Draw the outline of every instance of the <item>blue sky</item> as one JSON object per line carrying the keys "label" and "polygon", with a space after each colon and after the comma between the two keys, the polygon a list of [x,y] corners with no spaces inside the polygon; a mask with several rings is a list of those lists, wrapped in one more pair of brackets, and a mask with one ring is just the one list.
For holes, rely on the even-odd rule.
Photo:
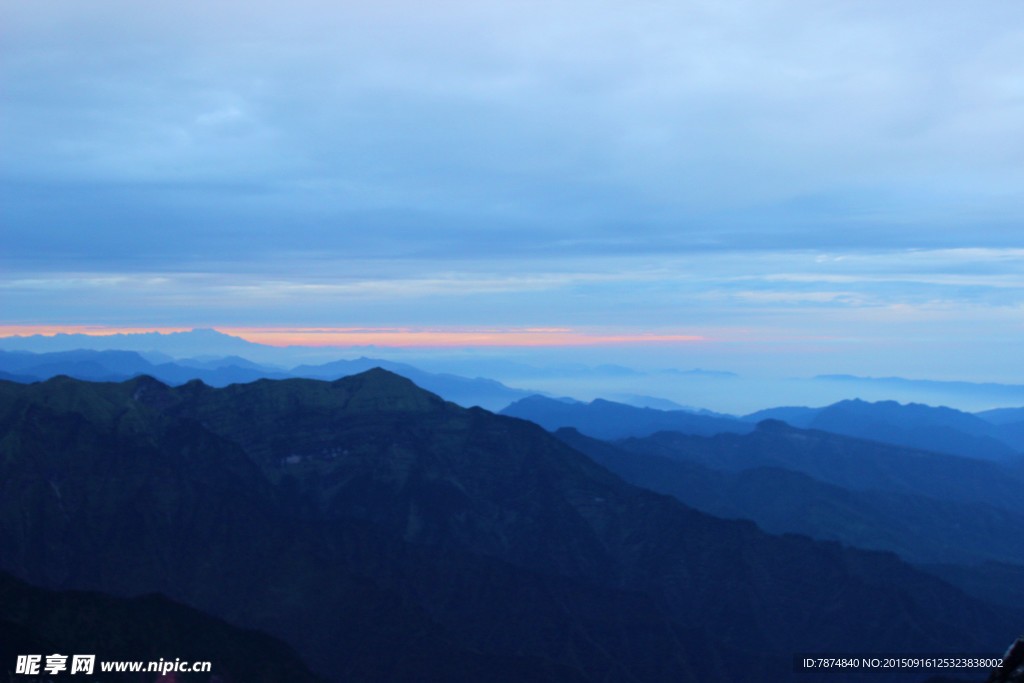
{"label": "blue sky", "polygon": [[[450,330],[559,328],[606,335],[677,335],[702,339],[656,348],[659,364],[792,374],[828,372],[1024,382],[1020,343],[1024,330],[1024,5],[1018,2],[603,2],[274,2],[15,1],[2,5],[0,56],[0,301],[5,325],[144,327],[354,327]],[[618,362],[638,353],[636,344],[615,350]]]}

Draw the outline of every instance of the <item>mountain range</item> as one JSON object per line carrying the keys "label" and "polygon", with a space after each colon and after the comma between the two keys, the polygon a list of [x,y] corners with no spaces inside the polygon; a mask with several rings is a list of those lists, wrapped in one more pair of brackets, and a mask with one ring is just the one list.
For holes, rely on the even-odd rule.
{"label": "mountain range", "polygon": [[[825,482],[778,460],[752,459],[738,468],[721,469],[713,459],[695,456],[693,450],[717,452],[731,445],[705,438],[703,448],[693,448],[690,438],[677,454],[663,448],[663,435],[616,444],[589,438],[570,428],[562,428],[556,436],[630,482],[674,497],[700,510],[725,518],[750,519],[771,533],[798,533],[851,546],[891,551],[916,564],[998,562],[1024,564],[1024,512],[1006,509],[996,502],[950,500],[918,492],[894,491],[882,476],[870,489],[855,489]],[[907,452],[855,439],[834,438],[830,449],[815,447],[816,433],[792,430],[806,439],[795,445],[779,433],[757,434],[761,443],[750,447],[767,450],[808,449],[828,467],[842,457],[865,460],[865,469],[874,469],[869,459],[905,458]],[[1011,472],[1000,473],[1007,481],[1006,491],[1020,481]],[[992,481],[988,467],[981,467],[977,477],[986,482]],[[965,482],[971,470],[970,462],[956,474]],[[872,474],[866,474],[861,482],[871,486]],[[940,470],[945,464],[940,456],[933,467]],[[921,453],[918,457],[927,463],[931,454]]]}
{"label": "mountain range", "polygon": [[900,404],[894,401],[869,402],[858,400],[846,400],[821,408],[778,408],[759,411],[743,418],[751,423],[770,418],[780,419],[795,427],[814,429],[928,450],[998,461],[1019,460],[1024,447],[1024,419],[1017,421],[1008,416],[1012,414],[1005,411],[996,414],[1007,418],[997,425],[983,415],[975,415],[945,407],[935,407],[918,404]]}
{"label": "mountain range", "polygon": [[587,435],[602,439],[616,439],[631,436],[645,436],[660,431],[678,431],[689,434],[710,435],[725,432],[747,433],[753,429],[752,425],[731,417],[697,413],[685,410],[663,410],[647,407],[638,407],[601,399],[596,399],[588,403],[564,401],[537,395],[533,395],[513,402],[499,412],[503,415],[529,420],[551,431],[564,427],[572,427]]}
{"label": "mountain range", "polygon": [[[107,334],[59,333],[52,335],[18,335],[0,338],[0,349],[7,351],[18,351],[38,353],[50,353],[83,350],[122,350],[148,354],[161,353],[166,359],[196,357],[205,355],[220,356],[243,356],[261,363],[276,363],[296,356],[276,347],[255,343],[211,329],[201,329],[164,333],[159,332]],[[318,349],[304,349],[309,353],[315,353]]]}
{"label": "mountain range", "polygon": [[863,377],[851,375],[832,374],[815,376],[811,381],[824,385],[831,385],[847,395],[869,394],[893,397],[906,396],[909,402],[925,400],[936,404],[958,399],[963,401],[980,402],[998,405],[1017,405],[1024,404],[1024,385],[993,382],[978,382],[920,379],[914,379],[899,377]]}
{"label": "mountain range", "polygon": [[986,503],[1016,513],[1024,513],[1024,499],[1014,493],[1024,482],[1024,476],[1018,467],[972,458],[907,448],[865,439],[856,439],[823,431],[798,429],[778,420],[762,420],[750,434],[719,434],[709,438],[675,432],[661,432],[647,437],[618,440],[617,444],[628,451],[699,463],[718,470],[737,472],[762,467],[775,467],[802,473],[824,482],[852,490],[892,492],[969,503]]}
{"label": "mountain range", "polygon": [[449,374],[428,373],[410,365],[365,357],[351,360],[337,360],[318,365],[300,365],[288,370],[280,367],[264,366],[237,356],[230,356],[202,359],[171,359],[158,353],[142,354],[136,351],[79,349],[68,351],[42,353],[0,351],[0,379],[22,382],[33,382],[61,375],[93,381],[120,381],[144,374],[172,385],[183,384],[196,378],[211,386],[220,387],[235,383],[245,383],[265,378],[278,379],[293,377],[332,379],[361,372],[374,367],[385,367],[448,399],[468,407],[475,405],[496,410],[515,400],[532,395],[531,391],[510,388],[496,381],[482,378],[472,379]]}
{"label": "mountain range", "polygon": [[658,431],[674,431],[707,436],[722,432],[748,433],[760,419],[781,419],[792,425],[927,450],[1024,465],[1024,409],[1001,409],[972,414],[948,408],[883,401],[872,403],[853,399],[818,408],[781,407],[762,410],[741,418],[675,405],[671,401],[638,395],[624,395],[622,399],[634,405],[597,398],[589,403],[568,399],[555,399],[526,390],[510,388],[494,380],[428,372],[407,364],[369,358],[333,361],[317,365],[300,365],[290,369],[260,365],[238,356],[186,358],[174,360],[159,352],[77,350],[51,353],[0,352],[0,379],[26,383],[63,375],[95,381],[121,381],[144,373],[174,386],[198,378],[211,387],[250,382],[263,378],[278,379],[300,377],[330,380],[382,366],[446,398],[467,407],[475,405],[536,422],[550,431],[570,426],[589,436],[605,439],[648,436]]}
{"label": "mountain range", "polygon": [[518,400],[501,410],[502,414],[528,419],[552,431],[568,426],[590,437],[608,440],[650,436],[661,430],[706,437],[722,433],[750,433],[756,423],[768,419],[782,421],[795,427],[823,431],[923,450],[1020,465],[1024,463],[1024,422],[1015,421],[1016,411],[1005,410],[998,413],[999,424],[985,418],[987,414],[976,415],[948,408],[886,401],[871,403],[855,399],[842,401],[822,408],[782,407],[759,411],[741,418],[682,410],[665,410],[637,407],[600,399],[588,403],[559,400],[537,395]]}
{"label": "mountain range", "polygon": [[[1024,385],[994,383],[823,375],[811,378],[754,377],[718,370],[683,369],[652,366],[650,358],[631,357],[625,364],[608,362],[605,356],[546,351],[538,348],[521,348],[516,351],[379,347],[279,346],[257,343],[209,328],[169,333],[96,334],[62,334],[0,337],[0,350],[45,353],[85,350],[117,350],[137,352],[155,365],[232,357],[245,359],[268,369],[282,371],[301,365],[321,365],[342,358],[364,356],[410,365],[434,374],[450,374],[466,378],[487,377],[511,387],[532,388],[534,393],[590,399],[605,398],[635,405],[674,409],[684,405],[738,415],[780,405],[826,405],[855,397],[870,401],[890,400],[952,406],[962,410],[981,411],[1010,406],[1024,406]],[[522,395],[484,407],[496,410]],[[589,364],[581,362],[584,356],[594,361]]]}
{"label": "mountain range", "polygon": [[776,533],[797,533],[860,547],[891,551],[985,600],[1024,607],[1024,506],[1014,492],[1024,481],[1021,468],[977,459],[922,451],[812,430],[801,430],[774,420],[764,420],[752,434],[705,437],[667,432],[609,442],[592,439],[566,427],[555,435],[630,482],[670,495],[705,512],[724,517],[750,519],[766,530]]}
{"label": "mountain range", "polygon": [[[887,553],[864,551],[793,535],[771,536],[749,522],[722,520],[628,483],[532,423],[446,402],[387,371],[376,369],[330,382],[304,379],[266,380],[214,389],[196,380],[174,388],[145,375],[120,383],[93,383],[61,377],[29,385],[0,381],[0,537],[2,569],[49,589],[91,589],[127,597],[155,591],[239,625],[263,630],[288,642],[318,672],[334,680],[789,680],[794,652],[852,651],[983,652],[1000,650],[1015,637],[1022,614],[974,599]],[[757,433],[712,438],[753,438]]]}

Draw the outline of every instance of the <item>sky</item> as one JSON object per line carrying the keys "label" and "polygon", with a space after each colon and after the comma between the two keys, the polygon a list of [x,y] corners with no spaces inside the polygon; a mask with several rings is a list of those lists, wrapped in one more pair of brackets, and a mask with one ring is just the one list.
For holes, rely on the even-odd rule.
{"label": "sky", "polygon": [[1024,59],[1024,5],[1016,0],[986,2],[835,0],[606,1],[299,2],[6,0],[0,14],[0,333],[212,327],[269,339],[314,340],[402,347],[551,349],[583,359],[794,376],[830,373],[1024,383]]}

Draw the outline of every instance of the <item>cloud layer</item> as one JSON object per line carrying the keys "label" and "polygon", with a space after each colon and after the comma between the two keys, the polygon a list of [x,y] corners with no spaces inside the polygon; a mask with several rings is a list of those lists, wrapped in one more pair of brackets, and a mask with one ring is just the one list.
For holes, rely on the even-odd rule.
{"label": "cloud layer", "polygon": [[903,341],[905,350],[930,339],[1005,338],[1020,334],[1024,201],[1024,5],[1008,1],[969,6],[959,2],[594,2],[288,3],[153,3],[55,1],[8,3],[3,9],[0,189],[3,206],[0,294],[11,323],[213,325],[560,326],[703,335],[755,328],[762,335]]}

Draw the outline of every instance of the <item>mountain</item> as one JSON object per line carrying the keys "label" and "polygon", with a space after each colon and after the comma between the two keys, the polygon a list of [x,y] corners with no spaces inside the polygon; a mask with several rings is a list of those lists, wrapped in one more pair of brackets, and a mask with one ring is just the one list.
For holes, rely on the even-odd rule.
{"label": "mountain", "polygon": [[0,351],[0,368],[7,372],[32,377],[34,381],[62,374],[95,381],[103,381],[115,378],[123,379],[152,370],[155,366],[136,352],[126,351],[108,351],[74,350],[47,354],[38,354],[27,352],[8,352]]}
{"label": "mountain", "polygon": [[[245,358],[235,355],[225,356],[206,355],[198,357],[178,359],[177,364],[184,367],[213,370],[232,367],[236,368],[254,370],[265,373],[274,369],[259,365]],[[173,358],[166,357],[159,362],[176,362]],[[146,360],[153,360],[148,355]],[[280,371],[285,368],[276,368]],[[158,356],[163,354],[152,354]]]}
{"label": "mountain", "polygon": [[771,537],[747,522],[721,520],[696,511],[668,497],[631,486],[534,424],[448,403],[390,372],[373,370],[331,382],[294,379],[212,388],[195,381],[173,388],[145,376],[118,384],[96,384],[59,377],[29,386],[0,382],[0,544],[3,569],[53,588],[88,588],[125,596],[157,591],[237,624],[263,629],[289,642],[315,669],[337,680],[643,680],[648,681],[789,680],[793,651],[984,651],[1011,638],[1018,622],[1013,614],[978,602],[887,554],[861,551],[795,536]]}
{"label": "mountain", "polygon": [[794,384],[803,385],[803,391],[783,394],[784,389],[772,394],[777,397],[787,396],[775,404],[798,405],[823,405],[855,397],[868,401],[896,400],[902,403],[913,403],[937,406],[947,406],[974,413],[1000,407],[1024,405],[1024,384],[1006,384],[994,382],[947,381],[893,377],[863,377],[833,374],[829,375],[819,375],[811,379],[793,380]]}
{"label": "mountain", "polygon": [[[54,591],[35,587],[0,570],[0,659],[8,669],[20,655],[61,653],[69,658],[76,653],[96,655],[94,670],[98,680],[139,681],[139,673],[100,674],[101,662],[119,661],[170,662],[211,662],[210,673],[177,673],[174,680],[189,681],[233,680],[257,683],[277,683],[284,680],[302,683],[322,680],[311,673],[291,648],[278,640],[253,630],[244,630],[155,594],[127,599],[87,591]],[[82,676],[64,673],[59,680],[76,680]],[[155,673],[144,680],[155,680]]]}
{"label": "mountain", "polygon": [[698,412],[697,410],[677,403],[668,399],[661,398],[637,394],[624,393],[609,395],[608,400],[613,400],[617,402],[641,408],[651,408],[661,410],[684,410],[690,412]]}
{"label": "mountain", "polygon": [[558,437],[632,483],[672,496],[695,508],[721,517],[749,519],[772,533],[801,533],[820,540],[836,540],[848,545],[894,552],[980,599],[1024,610],[1024,508],[1012,491],[1020,486],[1022,472],[990,463],[921,452],[826,433],[794,429],[768,420],[752,435],[703,438],[669,433],[611,443],[592,439],[568,428],[557,431]]}
{"label": "mountain", "polygon": [[96,335],[86,334],[69,334],[14,336],[0,337],[0,348],[10,351],[53,352],[84,350],[108,350],[115,349],[140,352],[160,352],[176,358],[195,356],[203,354],[228,355],[236,354],[241,356],[262,358],[268,351],[272,353],[277,349],[248,341],[210,329],[195,329],[187,331],[164,333],[158,332]]}
{"label": "mountain", "polygon": [[31,383],[39,380],[37,378],[32,376],[13,373],[0,370],[0,380],[21,383]]}
{"label": "mountain", "polygon": [[[566,363],[564,354],[524,351],[515,353],[424,350],[343,346],[279,346],[257,343],[207,328],[170,333],[98,334],[63,334],[0,337],[0,350],[43,353],[79,350],[114,350],[135,351],[155,365],[185,359],[235,356],[277,371],[299,365],[318,365],[357,353],[403,361],[431,373],[448,373],[463,377],[487,377],[515,387],[529,387],[542,394],[607,398],[632,403],[626,396],[632,394],[669,399],[685,406],[694,406],[732,414],[743,414],[767,407],[766,397],[773,397],[775,405],[821,405],[853,397],[873,400],[890,399],[949,406],[976,411],[995,407],[1024,405],[1024,386],[992,383],[942,382],[896,378],[868,378],[828,374],[811,379],[746,377],[723,371],[663,369],[638,369],[615,365],[588,365],[578,362]],[[667,403],[652,407],[671,408]]]}
{"label": "mountain", "polygon": [[991,382],[977,382],[938,380],[916,379],[895,376],[881,377],[865,377],[846,374],[824,374],[814,376],[814,380],[825,381],[859,383],[872,383],[893,386],[913,386],[943,388],[954,390],[979,390],[1017,392],[1024,390],[1024,385],[1010,384]]}
{"label": "mountain", "polygon": [[985,683],[1024,683],[1024,636],[1020,636],[1007,650],[1002,657],[1001,666],[992,671]]}
{"label": "mountain", "polygon": [[[925,496],[870,490],[852,490],[824,482],[800,472],[767,466],[734,471],[715,470],[705,464],[644,453],[636,447],[630,452],[611,443],[590,438],[568,427],[555,432],[557,437],[631,483],[673,496],[696,509],[724,518],[752,520],[771,533],[798,533],[822,540],[840,541],[846,545],[893,552],[915,564],[936,563],[976,564],[987,561],[1024,564],[1024,517],[985,503],[948,501]],[[851,440],[850,450],[859,446]]]}
{"label": "mountain", "polygon": [[[459,600],[458,590],[483,590],[488,579],[514,581],[557,595],[557,581],[548,587],[498,563],[433,552],[386,535],[359,519],[332,520],[308,510],[303,497],[296,496],[294,475],[272,468],[265,473],[241,447],[188,418],[167,413],[171,401],[218,391],[196,382],[173,390],[151,378],[141,377],[122,384],[93,384],[60,377],[31,386],[0,384],[0,547],[4,547],[3,567],[15,575],[54,588],[94,589],[126,597],[157,591],[232,622],[272,632],[293,645],[310,664],[335,680],[574,680],[573,669],[515,653],[483,655],[463,644],[413,599],[419,588],[440,599]],[[292,380],[290,387],[265,381],[242,390],[286,397],[288,388],[307,387],[312,399],[326,383]],[[569,589],[563,600],[589,601],[587,591]],[[274,439],[274,447],[296,445]],[[459,568],[446,573],[444,562]],[[245,402],[229,408],[245,411]],[[294,409],[315,408],[301,402]]]}
{"label": "mountain", "polygon": [[766,419],[779,419],[797,427],[831,432],[926,450],[996,461],[1020,461],[1024,447],[1024,425],[995,425],[975,415],[945,407],[934,407],[918,404],[900,404],[894,401],[868,402],[857,400],[845,400],[823,408],[777,408],[757,412],[742,418],[750,423]]}
{"label": "mountain", "polygon": [[668,399],[629,393],[618,393],[608,395],[607,400],[625,404],[640,408],[650,408],[665,411],[682,411],[695,414],[730,419],[736,419],[733,415],[720,413],[702,408],[682,405]]}
{"label": "mountain", "polygon": [[1019,424],[1024,423],[1024,408],[999,408],[990,410],[973,413],[977,416],[995,425]]}
{"label": "mountain", "polygon": [[631,436],[646,436],[659,431],[670,430],[693,434],[708,435],[724,432],[735,432],[744,433],[752,430],[752,425],[732,418],[674,410],[669,411],[638,407],[599,399],[586,403],[570,403],[541,396],[531,396],[515,402],[501,410],[500,414],[529,420],[551,431],[564,427],[572,427],[589,436],[605,439],[613,439]]}
{"label": "mountain", "polygon": [[289,375],[280,371],[260,366],[236,357],[222,359],[218,362],[195,363],[188,361],[154,363],[136,351],[78,349],[51,353],[9,352],[0,351],[0,368],[10,373],[16,373],[30,381],[38,381],[61,375],[94,381],[121,381],[144,373],[170,384],[181,384],[196,378],[215,386],[224,386],[231,383],[248,382],[267,377],[283,378]]}
{"label": "mountain", "polygon": [[300,377],[332,380],[378,367],[383,368],[407,378],[419,386],[463,406],[478,406],[491,410],[497,410],[515,401],[535,394],[530,391],[510,388],[496,381],[479,377],[472,379],[446,373],[439,374],[426,372],[407,364],[363,357],[355,360],[341,360],[319,365],[304,365],[294,368],[289,374],[294,377]]}
{"label": "mountain", "polygon": [[719,434],[709,438],[671,432],[661,432],[648,437],[618,440],[617,445],[631,452],[696,463],[718,470],[737,472],[763,467],[773,467],[803,473],[823,482],[851,490],[892,492],[967,503],[982,503],[1017,514],[1024,514],[1024,501],[1016,492],[1024,481],[1019,469],[977,459],[931,452],[813,430],[797,429],[777,420],[764,420],[749,434]]}
{"label": "mountain", "polygon": [[912,379],[897,377],[862,377],[850,375],[832,374],[816,376],[812,381],[822,384],[843,385],[849,387],[848,392],[856,394],[866,391],[872,393],[881,391],[889,395],[906,394],[913,394],[921,396],[931,396],[938,402],[956,398],[982,401],[992,404],[1024,404],[1024,385],[989,382],[973,382]]}
{"label": "mountain", "polygon": [[758,423],[765,420],[777,420],[799,428],[808,428],[815,418],[824,408],[816,408],[801,406],[781,406],[760,410],[741,417],[744,422]]}
{"label": "mountain", "polygon": [[94,381],[122,381],[145,373],[168,384],[177,385],[198,379],[211,386],[221,387],[236,383],[246,383],[265,378],[278,379],[297,377],[332,379],[383,366],[450,400],[465,406],[477,405],[495,410],[535,392],[510,388],[496,381],[480,378],[470,379],[453,375],[428,373],[409,365],[367,358],[341,360],[319,365],[301,365],[289,371],[260,365],[237,356],[179,360],[155,364],[136,351],[93,350],[78,350],[51,353],[9,352],[0,351],[0,371],[8,374],[3,379],[28,383],[62,375]]}

